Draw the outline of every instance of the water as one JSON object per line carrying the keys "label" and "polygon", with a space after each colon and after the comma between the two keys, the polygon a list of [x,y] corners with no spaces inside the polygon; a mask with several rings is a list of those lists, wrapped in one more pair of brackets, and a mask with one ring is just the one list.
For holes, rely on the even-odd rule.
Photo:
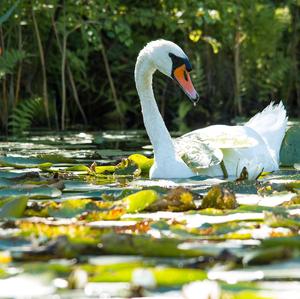
{"label": "water", "polygon": [[[115,165],[129,155],[139,153],[151,158],[152,152],[145,131],[100,132],[35,132],[20,140],[0,140],[0,217],[0,298],[55,298],[90,298],[98,298],[165,295],[174,298],[186,298],[188,294],[202,294],[205,289],[210,295],[221,292],[231,298],[237,298],[246,292],[250,296],[287,297],[296,298],[300,288],[298,251],[299,247],[300,208],[299,204],[300,174],[297,164],[260,178],[258,182],[250,181],[238,182],[226,181],[221,178],[197,177],[179,180],[149,180],[146,176],[96,174],[89,168],[95,161],[97,165]],[[211,208],[201,209],[202,198],[215,184],[232,192],[221,200],[230,200],[233,193],[238,206],[227,210]],[[127,210],[130,195],[144,189],[154,190],[158,197],[151,209],[132,213]],[[149,194],[145,197],[138,198],[138,202],[149,201]],[[2,215],[11,215],[7,221]]]}

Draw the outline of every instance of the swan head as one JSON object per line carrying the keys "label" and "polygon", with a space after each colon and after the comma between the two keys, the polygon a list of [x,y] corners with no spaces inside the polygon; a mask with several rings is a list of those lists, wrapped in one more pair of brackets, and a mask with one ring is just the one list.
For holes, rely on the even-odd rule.
{"label": "swan head", "polygon": [[192,68],[191,64],[187,56],[184,52],[179,46],[174,43],[170,41],[160,39],[149,43],[146,46],[142,51],[143,52],[147,53],[155,68],[164,74],[177,82],[181,88],[189,98],[194,103],[198,102],[199,96],[194,87],[190,77],[190,72]]}

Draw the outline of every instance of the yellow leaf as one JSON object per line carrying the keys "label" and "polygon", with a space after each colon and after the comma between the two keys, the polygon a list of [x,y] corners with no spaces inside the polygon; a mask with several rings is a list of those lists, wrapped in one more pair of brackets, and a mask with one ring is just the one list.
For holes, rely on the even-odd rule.
{"label": "yellow leaf", "polygon": [[189,33],[189,37],[191,41],[196,42],[194,43],[198,42],[201,37],[202,33],[202,31],[198,29],[196,30],[194,30]]}
{"label": "yellow leaf", "polygon": [[0,254],[0,264],[9,263],[13,260],[12,259],[9,251],[1,251]]}
{"label": "yellow leaf", "polygon": [[149,171],[154,162],[154,159],[152,158],[147,158],[146,156],[139,154],[133,154],[129,156],[128,159],[138,165],[138,166],[141,170],[141,172],[145,174],[149,173]]}
{"label": "yellow leaf", "polygon": [[218,53],[220,48],[221,48],[221,43],[219,42],[214,38],[207,36],[203,37],[202,39],[205,41],[210,44],[213,50],[213,53],[216,54]]}
{"label": "yellow leaf", "polygon": [[180,201],[185,204],[191,204],[193,201],[193,197],[191,193],[189,192],[183,192],[180,196]]}
{"label": "yellow leaf", "polygon": [[158,194],[153,190],[143,190],[136,193],[132,194],[128,196],[123,199],[126,205],[126,209],[128,213],[135,213],[143,210],[158,199]]}
{"label": "yellow leaf", "polygon": [[112,173],[116,170],[116,166],[110,165],[106,166],[95,166],[95,171],[97,174],[101,174]]}

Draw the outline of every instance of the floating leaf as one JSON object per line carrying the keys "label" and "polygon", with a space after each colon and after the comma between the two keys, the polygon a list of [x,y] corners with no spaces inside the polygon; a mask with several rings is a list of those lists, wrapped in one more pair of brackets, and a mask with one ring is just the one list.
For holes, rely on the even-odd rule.
{"label": "floating leaf", "polygon": [[27,205],[28,199],[28,197],[23,196],[21,197],[14,197],[2,199],[0,201],[0,218],[22,217],[20,216],[22,216]]}
{"label": "floating leaf", "polygon": [[292,166],[297,163],[300,163],[300,127],[298,126],[293,126],[287,130],[286,134],[282,143],[282,144],[280,152],[280,161],[282,165],[288,165]]}
{"label": "floating leaf", "polygon": [[143,190],[136,193],[130,195],[124,198],[123,201],[126,205],[126,209],[128,213],[135,213],[143,210],[146,208],[158,199],[158,195],[155,191],[151,190]]}
{"label": "floating leaf", "polygon": [[172,211],[183,211],[192,210],[196,209],[196,208],[194,200],[196,199],[200,199],[200,197],[195,194],[191,193],[189,190],[182,187],[178,187],[173,189],[172,189],[164,196],[160,198],[150,205],[147,209],[147,210],[154,211],[159,211],[163,210]]}
{"label": "floating leaf", "polygon": [[201,206],[201,208],[208,208],[227,209],[235,209],[238,205],[236,199],[235,194],[226,189],[219,186],[213,186],[208,193],[203,199]]}
{"label": "floating leaf", "polygon": [[148,256],[173,257],[197,257],[202,254],[202,251],[197,249],[180,249],[179,247],[182,242],[183,241],[172,238],[153,238],[152,236],[143,234],[139,235],[127,234],[123,234],[109,233],[102,236],[101,241],[103,250],[105,253],[116,254],[124,254]]}
{"label": "floating leaf", "polygon": [[90,168],[85,165],[79,164],[81,165],[76,165],[69,167],[65,169],[66,171],[75,172],[80,172],[89,173],[91,172]]}
{"label": "floating leaf", "polygon": [[140,168],[142,173],[145,174],[149,174],[150,169],[152,166],[154,162],[154,159],[152,158],[147,158],[146,156],[139,154],[133,154],[129,156],[128,159],[134,162]]}
{"label": "floating leaf", "polygon": [[21,169],[26,168],[37,168],[46,169],[52,166],[52,163],[48,162],[47,162],[44,160],[36,158],[31,158],[15,157],[10,156],[6,157],[0,157],[0,165],[5,166],[10,166],[12,167]]}
{"label": "floating leaf", "polygon": [[0,188],[2,188],[12,186],[14,185],[14,182],[10,181],[12,180],[1,178],[0,176]]}
{"label": "floating leaf", "polygon": [[[53,205],[51,206],[47,209],[48,213],[49,216],[56,217],[71,218],[77,216],[87,210],[87,205],[92,202],[91,200],[87,199],[72,199],[59,203],[54,207]],[[95,209],[97,208],[95,205]]]}
{"label": "floating leaf", "polygon": [[26,196],[30,198],[42,199],[51,198],[56,198],[60,196],[61,196],[62,192],[58,189],[53,187],[36,187],[38,188],[26,189],[19,188],[17,189],[1,189],[0,192],[0,198],[13,196],[16,197],[22,196]]}
{"label": "floating leaf", "polygon": [[111,174],[115,172],[116,168],[116,166],[113,166],[109,165],[107,166],[95,166],[95,173],[98,174]]}
{"label": "floating leaf", "polygon": [[116,169],[114,173],[114,175],[120,175],[125,176],[129,175],[138,176],[141,172],[141,170],[135,162],[131,160],[127,159],[123,159],[116,167]]}
{"label": "floating leaf", "polygon": [[68,158],[62,155],[58,154],[38,154],[36,157],[39,159],[41,159],[51,163],[64,163],[68,164],[71,163],[75,163],[75,160],[70,158]]}

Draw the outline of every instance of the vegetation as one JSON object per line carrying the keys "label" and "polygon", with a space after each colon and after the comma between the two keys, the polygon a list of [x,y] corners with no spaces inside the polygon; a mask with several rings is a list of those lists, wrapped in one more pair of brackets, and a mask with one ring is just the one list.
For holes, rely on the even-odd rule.
{"label": "vegetation", "polygon": [[[172,129],[186,130],[183,120],[191,127],[198,127],[204,123],[227,122],[237,116],[247,116],[253,114],[273,100],[283,99],[291,116],[300,116],[299,47],[300,31],[300,4],[298,0],[277,1],[273,0],[212,0],[208,1],[188,0],[135,1],[131,0],[78,0],[73,3],[63,0],[34,0],[26,1],[2,0],[0,10],[0,124],[2,132],[19,133],[18,129],[8,126],[12,119],[20,124],[25,123],[28,128],[28,114],[24,114],[27,121],[22,121],[22,113],[16,114],[16,109],[22,111],[26,102],[38,98],[42,99],[38,115],[29,119],[32,125],[60,129],[72,128],[78,124],[87,125],[91,128],[142,128],[142,120],[133,78],[133,69],[138,52],[148,41],[159,38],[169,39],[179,44],[188,54],[194,66],[193,79],[201,97],[201,103],[195,108],[183,99],[183,95],[170,79],[157,75],[154,82],[160,109]],[[36,115],[36,105],[30,105],[34,110],[30,115]]]}
{"label": "vegetation", "polygon": [[[182,180],[148,180],[149,169],[154,160],[144,156],[148,151],[141,148],[145,141],[143,134],[130,131],[128,135],[90,134],[63,133],[64,139],[57,135],[33,134],[23,142],[0,142],[0,147],[6,155],[0,156],[0,278],[1,296],[8,298],[46,298],[57,295],[63,298],[113,298],[152,297],[172,291],[172,297],[185,298],[223,299],[288,298],[288,294],[298,292],[299,269],[300,187],[300,153],[292,150],[299,147],[299,135],[290,129],[291,137],[282,148],[282,155],[288,168],[274,173],[263,173],[255,182],[241,177],[235,181],[217,180],[200,177]],[[120,162],[120,157],[129,157]]]}

